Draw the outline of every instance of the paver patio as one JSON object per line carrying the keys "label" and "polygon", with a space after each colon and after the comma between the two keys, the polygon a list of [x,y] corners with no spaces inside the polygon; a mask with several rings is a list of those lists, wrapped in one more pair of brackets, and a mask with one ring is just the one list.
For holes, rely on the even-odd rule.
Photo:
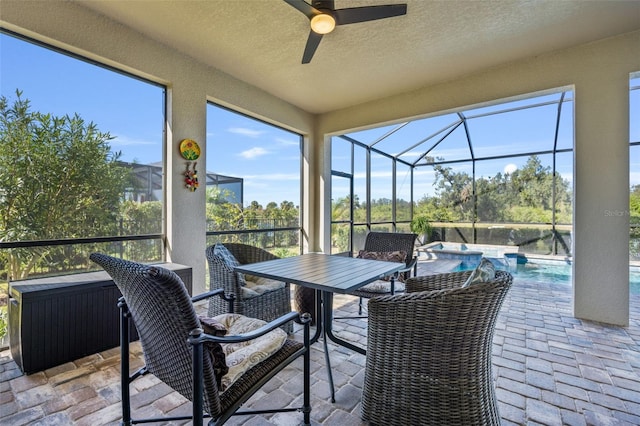
{"label": "paver patio", "polygon": [[[504,425],[640,425],[640,296],[632,296],[630,327],[624,328],[579,320],[571,316],[571,288],[561,285],[550,285],[521,280],[516,277],[499,316],[494,339],[493,361],[500,412]],[[93,426],[117,424],[120,418],[119,349],[115,348],[28,376],[22,375],[7,350],[0,352],[0,425],[82,425]],[[330,403],[327,377],[321,344],[315,344],[312,351],[312,423],[327,425],[366,425],[360,419],[360,400],[364,374],[365,356],[330,344],[336,392],[336,403]],[[136,380],[132,389],[134,414],[152,415],[187,413],[191,404],[152,375]],[[270,407],[297,400],[301,379],[301,361],[295,363],[270,382],[248,402],[247,406]],[[279,413],[270,415],[234,417],[228,425],[297,425],[303,419],[299,413]],[[340,336],[361,344],[366,345],[366,320],[351,319],[336,321],[335,330]],[[335,296],[336,315],[354,314],[357,309],[357,299],[346,296]],[[140,344],[134,343],[132,347],[132,369],[142,364]],[[421,271],[428,265],[421,263]]]}

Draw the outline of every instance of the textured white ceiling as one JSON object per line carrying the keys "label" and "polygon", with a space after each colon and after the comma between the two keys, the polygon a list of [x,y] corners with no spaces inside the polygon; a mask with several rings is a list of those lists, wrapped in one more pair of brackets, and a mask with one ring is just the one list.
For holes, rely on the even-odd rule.
{"label": "textured white ceiling", "polygon": [[530,0],[465,1],[455,0],[335,0],[335,8],[400,3],[408,3],[407,15],[376,21],[340,26],[324,37],[310,64],[300,64],[309,29],[308,18],[282,0],[112,0],[108,1],[78,0],[83,5],[220,70],[313,113],[323,113],[455,78],[504,63],[640,29],[640,1]]}

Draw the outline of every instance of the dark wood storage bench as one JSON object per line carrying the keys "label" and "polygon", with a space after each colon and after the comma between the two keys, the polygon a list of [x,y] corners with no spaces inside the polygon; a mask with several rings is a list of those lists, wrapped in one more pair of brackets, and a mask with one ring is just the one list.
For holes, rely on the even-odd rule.
{"label": "dark wood storage bench", "polygon": [[[8,307],[10,348],[12,357],[22,371],[28,374],[40,371],[96,353],[119,346],[119,309],[116,302],[122,294],[105,271],[42,278],[12,282],[9,291],[10,298]],[[176,272],[184,282],[188,292],[192,295],[192,267],[171,263],[162,263],[158,265]],[[131,340],[139,339],[134,328],[131,334]]]}

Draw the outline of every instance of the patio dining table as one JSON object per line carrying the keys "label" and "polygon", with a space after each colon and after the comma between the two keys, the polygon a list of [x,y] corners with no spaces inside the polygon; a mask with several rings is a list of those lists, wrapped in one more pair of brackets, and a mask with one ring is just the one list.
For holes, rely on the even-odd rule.
{"label": "patio dining table", "polygon": [[345,294],[384,277],[392,275],[404,267],[404,263],[389,262],[356,258],[318,253],[308,253],[298,256],[242,265],[235,268],[236,272],[287,282],[316,290],[316,311],[313,316],[316,321],[316,330],[312,340],[313,344],[323,335],[325,358],[327,366],[332,403],[336,401],[327,343],[328,339],[340,345],[366,355],[366,350],[334,335],[332,331],[333,313],[333,293]]}

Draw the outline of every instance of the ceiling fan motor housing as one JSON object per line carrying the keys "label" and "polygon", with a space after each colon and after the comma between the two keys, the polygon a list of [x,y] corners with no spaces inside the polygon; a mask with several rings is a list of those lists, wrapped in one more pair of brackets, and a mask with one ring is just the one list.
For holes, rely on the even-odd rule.
{"label": "ceiling fan motor housing", "polygon": [[406,14],[407,8],[407,4],[393,4],[347,8],[335,10],[335,0],[312,0],[311,5],[304,0],[283,0],[305,15],[310,21],[311,27],[303,55],[302,63],[305,64],[310,62],[323,36],[331,32],[338,25],[349,24],[377,20]]}
{"label": "ceiling fan motor housing", "polygon": [[333,11],[335,8],[334,0],[313,0],[311,4],[315,8],[324,12]]}

